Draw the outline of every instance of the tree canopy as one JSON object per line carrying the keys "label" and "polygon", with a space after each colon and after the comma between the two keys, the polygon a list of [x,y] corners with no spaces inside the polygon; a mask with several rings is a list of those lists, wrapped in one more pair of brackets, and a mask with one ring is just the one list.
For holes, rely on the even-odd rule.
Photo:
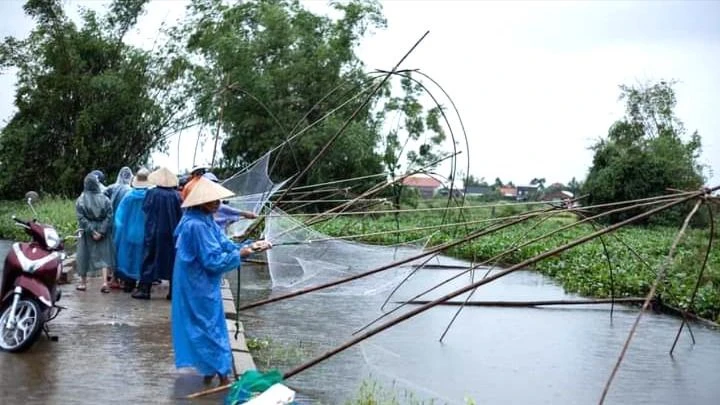
{"label": "tree canopy", "polygon": [[82,10],[82,26],[78,27],[64,14],[60,0],[28,0],[23,9],[36,21],[36,26],[26,39],[6,38],[0,44],[0,68],[18,68],[18,80],[15,102],[17,111],[0,133],[0,170],[14,175],[0,178],[0,195],[7,197],[18,196],[30,189],[59,194],[74,195],[82,189],[82,179],[91,169],[100,168],[107,172],[116,172],[122,165],[135,166],[146,161],[152,149],[163,146],[164,135],[173,128],[179,108],[173,101],[172,84],[180,70],[167,64],[164,59],[147,51],[126,45],[122,40],[126,33],[136,22],[147,0],[114,1],[104,17],[88,10]]}
{"label": "tree canopy", "polygon": [[[194,0],[189,7],[189,18],[181,25],[170,30],[170,52],[182,54],[190,66],[191,75],[186,84],[187,96],[194,102],[198,119],[209,127],[213,138],[221,138],[222,158],[214,159],[229,172],[241,169],[271,150],[275,152],[271,176],[285,179],[298,173],[310,164],[324,146],[359,107],[358,114],[323,157],[310,170],[300,184],[310,184],[395,170],[396,162],[388,156],[396,156],[401,144],[397,137],[417,139],[428,129],[436,135],[415,154],[408,153],[408,159],[420,162],[436,157],[431,146],[439,144],[445,137],[438,125],[437,108],[427,112],[417,100],[419,89],[408,79],[402,80],[403,97],[392,97],[391,85],[384,87],[365,106],[361,107],[371,87],[379,83],[380,74],[368,74],[354,51],[361,38],[371,29],[384,27],[385,23],[379,4],[374,1],[333,2],[332,6],[341,16],[337,19],[315,15],[293,0],[250,1],[227,5],[218,0]],[[385,115],[389,111],[397,111],[406,117],[403,133],[392,132],[383,137]]]}
{"label": "tree canopy", "polygon": [[[677,102],[673,86],[676,82],[661,82],[639,86],[622,86],[620,99],[626,102],[626,113],[624,118],[615,122],[609,129],[607,138],[599,140],[592,148],[595,152],[590,170],[582,189],[582,194],[588,194],[587,204],[591,205],[638,199],[666,194],[668,188],[691,190],[700,188],[704,182],[702,167],[697,160],[701,150],[701,140],[697,131],[688,136],[684,125],[675,115],[674,110]],[[610,220],[619,221],[631,216],[634,212],[615,214]]]}

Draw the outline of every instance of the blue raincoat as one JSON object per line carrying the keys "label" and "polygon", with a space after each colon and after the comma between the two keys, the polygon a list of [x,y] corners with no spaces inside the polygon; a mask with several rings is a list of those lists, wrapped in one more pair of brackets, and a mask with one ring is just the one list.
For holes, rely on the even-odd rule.
{"label": "blue raincoat", "polygon": [[237,269],[241,266],[240,247],[227,238],[213,219],[213,215],[199,209],[190,207],[184,214],[175,231],[176,243],[176,255],[173,273],[171,321],[176,368],[193,367],[201,374],[207,376],[218,374],[226,376],[232,372],[232,355],[222,302],[221,289],[222,277],[224,273]]}
{"label": "blue raincoat", "polygon": [[156,279],[171,280],[175,254],[174,231],[182,216],[182,212],[180,195],[176,189],[159,186],[148,190],[143,206],[146,217],[145,228],[145,255],[141,282],[150,283]]}
{"label": "blue raincoat", "polygon": [[147,189],[141,188],[137,188],[127,193],[120,203],[114,218],[114,241],[116,248],[116,268],[120,275],[127,279],[138,280],[140,276],[144,254],[145,215],[142,208]]}

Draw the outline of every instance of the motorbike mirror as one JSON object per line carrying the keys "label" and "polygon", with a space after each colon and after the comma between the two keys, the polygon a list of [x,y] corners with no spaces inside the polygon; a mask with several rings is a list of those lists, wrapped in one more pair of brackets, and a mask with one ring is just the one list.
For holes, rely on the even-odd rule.
{"label": "motorbike mirror", "polygon": [[38,201],[39,200],[39,196],[37,192],[33,191],[28,191],[25,195],[27,202],[33,213],[35,218],[37,218],[37,213],[34,208],[33,203],[34,201]]}

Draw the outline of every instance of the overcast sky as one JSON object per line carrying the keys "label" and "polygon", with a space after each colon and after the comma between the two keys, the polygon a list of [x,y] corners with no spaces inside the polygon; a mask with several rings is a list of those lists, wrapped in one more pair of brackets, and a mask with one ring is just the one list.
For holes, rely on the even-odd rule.
{"label": "overcast sky", "polygon": [[[605,136],[610,125],[623,114],[623,105],[618,99],[620,83],[633,84],[648,80],[677,79],[678,115],[690,131],[698,130],[703,140],[702,161],[715,171],[708,183],[714,185],[720,183],[720,51],[720,1],[557,2],[423,1],[391,0],[382,3],[389,27],[365,38],[358,53],[369,69],[390,69],[426,29],[431,33],[404,64],[404,68],[419,68],[439,82],[453,98],[461,113],[470,141],[470,173],[492,182],[496,177],[519,184],[527,183],[534,177],[545,177],[548,182],[568,182],[572,177],[585,178],[593,155],[587,148],[599,137]],[[184,14],[185,0],[152,0],[135,30],[126,38],[129,43],[145,47],[151,47],[162,21],[172,24]],[[0,0],[0,35],[26,36],[33,22],[22,14],[22,0]],[[154,154],[155,163],[185,169],[192,165],[195,133],[187,131],[182,134],[179,154],[176,139],[170,146],[169,154]],[[13,113],[14,73],[0,76],[0,119],[6,121]],[[108,2],[99,0],[66,0],[69,15],[76,17],[78,5],[102,10]],[[310,0],[301,2],[316,13],[327,13],[325,0]],[[198,159],[209,161],[212,146],[209,142],[198,155]],[[460,131],[455,120],[452,129]]]}

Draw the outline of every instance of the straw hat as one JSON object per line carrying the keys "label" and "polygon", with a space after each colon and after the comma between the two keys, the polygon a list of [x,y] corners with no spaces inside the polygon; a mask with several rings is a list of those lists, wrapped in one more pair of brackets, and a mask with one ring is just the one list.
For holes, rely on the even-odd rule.
{"label": "straw hat", "polygon": [[222,199],[234,196],[233,192],[224,187],[205,178],[200,177],[193,186],[192,190],[185,199],[182,205],[183,208],[195,206]]}
{"label": "straw hat", "polygon": [[132,182],[131,186],[134,188],[149,188],[152,184],[148,180],[149,175],[149,171],[145,168],[141,168],[136,174]]}
{"label": "straw hat", "polygon": [[162,167],[151,173],[148,177],[149,181],[154,184],[161,187],[171,188],[175,188],[178,184],[178,180],[176,175],[172,171],[165,167]]}

